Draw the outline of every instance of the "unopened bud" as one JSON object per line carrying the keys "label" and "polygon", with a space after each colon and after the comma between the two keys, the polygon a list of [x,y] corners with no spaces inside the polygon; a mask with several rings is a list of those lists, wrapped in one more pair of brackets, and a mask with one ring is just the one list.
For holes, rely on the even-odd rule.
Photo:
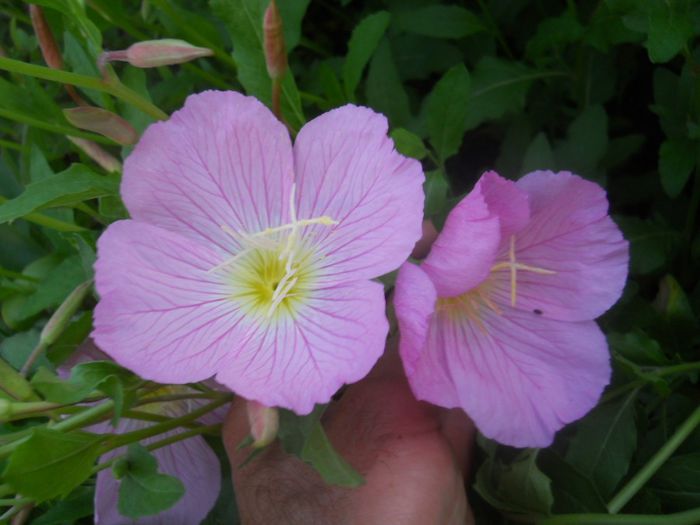
{"label": "unopened bud", "polygon": [[122,145],[127,145],[134,144],[138,139],[138,133],[126,120],[116,114],[98,107],[88,106],[82,106],[74,108],[66,109],[62,112],[67,120],[73,125],[78,128],[88,130],[102,135]]}
{"label": "unopened bud", "polygon": [[283,30],[282,19],[275,0],[271,0],[264,14],[263,26],[264,40],[264,48],[267,70],[271,79],[279,79],[283,77],[287,69],[287,58]]}
{"label": "unopened bud", "polygon": [[194,46],[185,41],[177,39],[160,39],[134,43],[127,50],[105,52],[100,59],[102,63],[113,61],[125,61],[134,67],[147,68],[179,64],[199,58],[214,55],[211,49]]}
{"label": "unopened bud", "polygon": [[10,400],[0,398],[0,423],[3,423],[9,421],[13,413],[13,404]]}
{"label": "unopened bud", "polygon": [[121,171],[122,167],[121,163],[117,159],[104,149],[92,141],[76,137],[67,136],[67,139],[80,148],[85,154],[96,162],[100,166],[108,172],[113,173]]}
{"label": "unopened bud", "polygon": [[29,9],[32,26],[37,37],[44,60],[49,67],[55,69],[62,69],[63,65],[61,53],[52,34],[50,27],[46,21],[41,7],[34,5],[30,5]]}
{"label": "unopened bud", "polygon": [[279,427],[279,419],[278,410],[275,408],[268,407],[256,401],[247,401],[246,406],[251,436],[253,440],[252,447],[257,448],[261,448],[267,445],[273,441],[277,435]]}
{"label": "unopened bud", "polygon": [[93,281],[86,281],[74,289],[53,314],[41,332],[40,337],[39,344],[47,347],[55,342],[65,329],[69,322],[80,306],[85,297],[89,291]]}

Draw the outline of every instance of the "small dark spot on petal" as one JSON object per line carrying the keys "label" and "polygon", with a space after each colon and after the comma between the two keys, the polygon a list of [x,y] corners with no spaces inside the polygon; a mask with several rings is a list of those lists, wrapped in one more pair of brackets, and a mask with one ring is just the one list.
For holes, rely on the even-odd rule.
{"label": "small dark spot on petal", "polygon": [[533,312],[537,315],[542,315],[543,313],[543,311],[539,309],[534,309]]}

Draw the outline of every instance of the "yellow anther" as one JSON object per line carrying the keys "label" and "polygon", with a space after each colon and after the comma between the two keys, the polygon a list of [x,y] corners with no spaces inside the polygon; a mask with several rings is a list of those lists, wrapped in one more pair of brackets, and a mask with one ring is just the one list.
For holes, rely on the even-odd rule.
{"label": "yellow anther", "polygon": [[509,258],[507,262],[498,263],[491,268],[492,272],[504,269],[508,269],[510,273],[511,301],[511,306],[516,306],[517,294],[517,271],[527,271],[543,275],[552,275],[557,273],[554,271],[517,262],[515,252],[515,237],[514,235],[510,237],[509,252]]}

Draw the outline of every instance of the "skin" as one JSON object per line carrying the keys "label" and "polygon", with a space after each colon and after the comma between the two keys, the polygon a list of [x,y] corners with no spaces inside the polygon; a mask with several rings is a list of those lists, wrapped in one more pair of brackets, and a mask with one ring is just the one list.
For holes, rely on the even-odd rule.
{"label": "skin", "polygon": [[404,376],[394,343],[367,378],[349,387],[338,401],[333,401],[324,415],[323,425],[336,450],[365,477],[365,485],[355,489],[328,486],[311,467],[284,452],[275,442],[244,467],[238,467],[250,453],[250,449],[236,450],[237,445],[249,434],[249,428],[244,399],[233,402],[224,427],[224,442],[231,461],[237,501],[242,523],[249,525],[279,524],[284,525],[354,525],[426,525],[461,525],[474,523],[466,498],[464,475],[468,470],[475,432],[472,422],[460,411],[439,409],[415,399]]}

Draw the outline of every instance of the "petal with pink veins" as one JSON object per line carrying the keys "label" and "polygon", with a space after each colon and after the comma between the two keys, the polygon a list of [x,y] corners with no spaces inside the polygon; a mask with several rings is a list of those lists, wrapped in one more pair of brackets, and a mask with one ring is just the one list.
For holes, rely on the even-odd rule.
{"label": "petal with pink veins", "polygon": [[[412,371],[407,376],[417,398],[450,408],[461,407],[473,420],[483,434],[504,444],[520,447],[544,447],[550,444],[556,431],[582,416],[594,407],[610,377],[610,367],[606,339],[594,321],[572,323],[546,319],[531,313],[506,307],[500,315],[482,307],[478,320],[457,309],[441,307],[438,303],[437,311],[431,319],[427,333],[413,336],[412,341],[427,340],[422,348],[412,348],[410,339],[401,341],[401,355],[412,354]],[[397,315],[401,323],[406,324],[406,309],[397,304]]]}
{"label": "petal with pink veins", "polygon": [[424,179],[420,163],[396,153],[392,140],[387,135],[387,121],[384,117],[367,108],[347,105],[321,115],[304,126],[298,135],[294,147],[299,218],[304,219],[327,216],[340,223],[332,227],[315,225],[306,227],[307,234],[311,231],[315,244],[324,255],[322,271],[329,283],[374,278],[395,269],[407,258],[416,242],[420,239],[424,197],[422,185]]}
{"label": "petal with pink veins", "polygon": [[228,254],[241,247],[241,243],[222,230],[222,224],[237,232],[253,233],[288,222],[288,205],[293,177],[293,159],[291,141],[285,128],[258,99],[230,91],[206,91],[188,97],[183,108],[172,115],[169,120],[149,126],[125,162],[121,191],[123,199],[133,219],[156,225],[196,240],[201,244]]}
{"label": "petal with pink veins", "polygon": [[[531,219],[527,227],[515,236],[515,253],[517,262],[548,270],[556,273],[547,274],[524,271],[517,271],[516,306],[530,312],[536,311],[545,317],[568,321],[578,321],[594,319],[611,307],[621,295],[628,273],[629,247],[620,230],[608,215],[608,202],[605,192],[600,186],[570,173],[534,172],[522,178],[516,185],[528,193],[531,207]],[[511,304],[511,289],[507,272],[497,272],[501,280],[498,294],[500,303]],[[505,259],[507,246],[502,246],[502,254]]]}
{"label": "petal with pink veins", "polygon": [[221,368],[215,379],[247,399],[254,400],[268,406],[277,406],[290,409],[299,414],[308,414],[316,403],[325,403],[344,383],[353,383],[366,375],[383,352],[388,326],[384,310],[383,285],[368,281],[353,283],[317,290],[289,316],[270,319],[268,324],[230,348],[226,366]]}
{"label": "petal with pink veins", "polygon": [[98,258],[96,264],[96,287],[101,298],[95,310],[93,337],[98,347],[124,366],[145,378],[165,383],[184,383],[204,380],[216,373],[223,360],[237,344],[244,329],[240,323],[242,315],[229,297],[221,276],[208,271],[220,261],[216,252],[185,237],[157,227],[129,220],[113,223],[98,240]]}

